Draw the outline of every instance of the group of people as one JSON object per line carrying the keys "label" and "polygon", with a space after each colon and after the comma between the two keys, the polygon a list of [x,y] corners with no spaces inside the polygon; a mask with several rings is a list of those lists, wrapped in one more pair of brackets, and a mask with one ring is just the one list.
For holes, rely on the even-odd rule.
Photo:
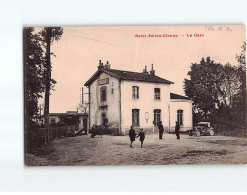
{"label": "group of people", "polygon": [[[145,138],[145,134],[142,128],[140,128],[140,131],[138,135],[136,134],[133,126],[131,126],[129,132],[130,143],[130,147],[133,148],[133,140],[134,142],[136,138],[140,137],[141,147],[143,147],[143,143]],[[160,121],[158,125],[159,133],[159,139],[163,139],[164,128],[162,124],[162,121]],[[176,121],[175,132],[177,139],[180,139],[180,135],[179,130],[180,130],[180,126],[178,122],[177,123]]]}

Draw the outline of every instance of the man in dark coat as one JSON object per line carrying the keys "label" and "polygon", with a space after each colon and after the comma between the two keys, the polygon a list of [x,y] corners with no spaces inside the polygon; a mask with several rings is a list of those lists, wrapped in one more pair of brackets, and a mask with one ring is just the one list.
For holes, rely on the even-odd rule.
{"label": "man in dark coat", "polygon": [[94,123],[91,130],[91,138],[95,138],[96,134],[96,127]]}
{"label": "man in dark coat", "polygon": [[136,138],[140,137],[141,145],[142,148],[143,144],[145,137],[145,133],[144,133],[142,128],[141,128],[139,133]]}
{"label": "man in dark coat", "polygon": [[133,142],[134,141],[135,141],[136,134],[134,129],[132,125],[129,131],[129,135],[130,141],[131,142],[130,147],[133,148],[132,144]]}
{"label": "man in dark coat", "polygon": [[178,139],[180,139],[179,130],[180,130],[180,126],[178,122],[176,122],[175,131],[177,138]]}
{"label": "man in dark coat", "polygon": [[162,124],[162,121],[160,121],[158,126],[159,132],[159,139],[163,139],[162,136],[163,136],[164,128]]}

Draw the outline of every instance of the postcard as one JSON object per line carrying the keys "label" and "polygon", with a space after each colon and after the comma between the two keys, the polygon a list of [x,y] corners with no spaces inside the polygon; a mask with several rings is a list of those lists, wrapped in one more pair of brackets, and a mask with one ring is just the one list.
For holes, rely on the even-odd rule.
{"label": "postcard", "polygon": [[246,123],[246,29],[245,25],[189,25],[187,26],[99,26],[27,27],[23,28],[24,74],[24,97],[25,113],[24,120],[25,166],[101,166],[164,165],[201,165],[224,164],[247,164]]}

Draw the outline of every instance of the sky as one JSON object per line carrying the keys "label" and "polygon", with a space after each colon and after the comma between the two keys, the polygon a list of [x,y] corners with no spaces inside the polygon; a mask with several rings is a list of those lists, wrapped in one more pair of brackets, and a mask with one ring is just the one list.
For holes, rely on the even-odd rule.
{"label": "sky", "polygon": [[[75,111],[80,100],[80,90],[83,86],[85,94],[88,91],[84,84],[96,71],[100,60],[105,64],[108,60],[113,69],[141,72],[146,65],[149,72],[152,63],[157,75],[175,83],[171,86],[171,92],[184,95],[183,82],[185,78],[189,79],[187,74],[190,69],[191,63],[199,63],[202,57],[209,57],[216,62],[223,64],[229,63],[233,65],[237,65],[236,54],[240,54],[242,50],[241,47],[245,39],[245,26],[241,25],[216,25],[212,26],[208,25],[206,26],[95,26],[73,27],[63,27],[63,34],[60,40],[52,43],[51,50],[56,56],[51,58],[52,66],[52,78],[57,81],[53,91],[51,91],[50,102],[50,113],[58,112]],[[157,37],[148,37],[149,34],[159,36]],[[44,101],[40,99],[40,104]]]}

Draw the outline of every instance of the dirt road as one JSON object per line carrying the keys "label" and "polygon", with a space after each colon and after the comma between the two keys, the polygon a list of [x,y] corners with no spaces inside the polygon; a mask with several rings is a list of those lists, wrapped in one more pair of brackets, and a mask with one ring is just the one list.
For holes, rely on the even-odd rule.
{"label": "dirt road", "polygon": [[26,164],[29,166],[58,166],[62,165],[69,166],[94,165],[92,166],[105,165],[169,165],[192,164],[247,164],[247,145],[246,138],[242,138],[223,136],[205,136],[197,137],[185,135],[181,135],[181,139],[177,140],[174,134],[164,134],[164,139],[159,141],[157,133],[151,135],[146,135],[143,148],[140,147],[140,141],[137,139],[134,143],[134,148],[129,148],[129,140],[128,136],[110,136],[106,135],[101,138],[91,138],[90,135],[86,135],[75,137],[68,137],[61,139],[56,139],[48,144],[44,147],[32,153],[27,155],[27,159]]}

